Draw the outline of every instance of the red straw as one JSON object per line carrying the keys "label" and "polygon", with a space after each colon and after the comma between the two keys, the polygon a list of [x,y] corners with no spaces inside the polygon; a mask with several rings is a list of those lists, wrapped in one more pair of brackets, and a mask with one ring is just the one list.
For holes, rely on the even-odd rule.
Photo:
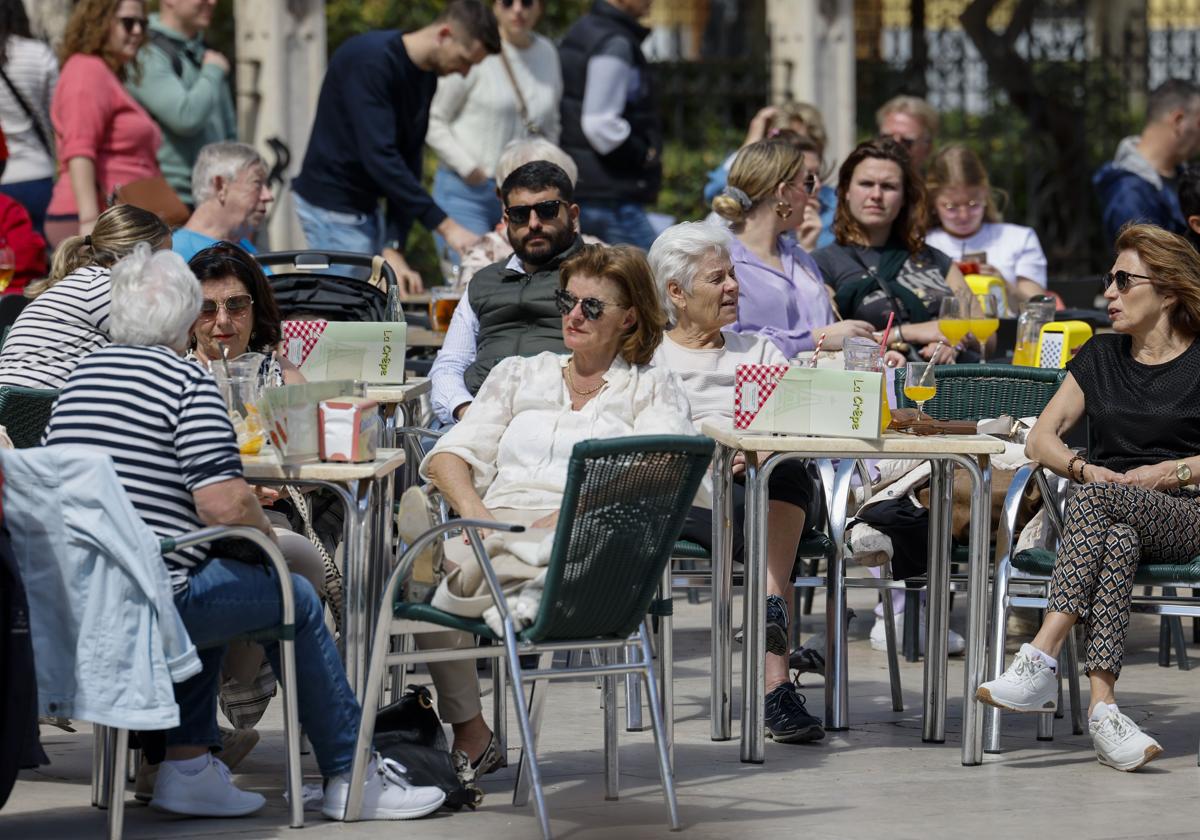
{"label": "red straw", "polygon": [[819,338],[807,367],[815,368],[817,365],[818,356],[826,337],[826,333],[822,333]]}
{"label": "red straw", "polygon": [[895,312],[894,310],[889,313],[887,324],[883,333],[881,344],[880,357],[882,359],[886,352],[890,330],[893,324],[895,316]]}

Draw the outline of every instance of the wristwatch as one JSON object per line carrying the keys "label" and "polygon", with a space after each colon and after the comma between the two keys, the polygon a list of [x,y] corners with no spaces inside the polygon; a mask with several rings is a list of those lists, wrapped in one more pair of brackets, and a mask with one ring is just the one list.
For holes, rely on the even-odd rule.
{"label": "wristwatch", "polygon": [[1186,462],[1182,460],[1176,464],[1175,473],[1181,487],[1185,487],[1191,482],[1192,476],[1192,471]]}

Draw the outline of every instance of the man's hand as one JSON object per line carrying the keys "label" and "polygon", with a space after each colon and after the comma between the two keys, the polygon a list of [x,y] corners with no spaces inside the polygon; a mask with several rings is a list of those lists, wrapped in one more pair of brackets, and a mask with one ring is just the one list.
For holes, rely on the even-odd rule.
{"label": "man's hand", "polygon": [[478,186],[488,181],[487,176],[480,168],[476,167],[470,171],[467,175],[463,177],[464,182],[470,186]]}
{"label": "man's hand", "polygon": [[203,64],[212,64],[217,66],[228,74],[230,70],[230,64],[227,58],[221,53],[215,50],[209,49],[205,51],[202,61]]}
{"label": "man's hand", "polygon": [[424,291],[422,279],[419,273],[409,267],[403,255],[397,250],[390,248],[384,248],[381,254],[397,275],[401,293],[405,295],[418,294]]}
{"label": "man's hand", "polygon": [[448,246],[462,255],[481,240],[480,236],[466,229],[448,216],[437,228],[437,232],[445,239]]}

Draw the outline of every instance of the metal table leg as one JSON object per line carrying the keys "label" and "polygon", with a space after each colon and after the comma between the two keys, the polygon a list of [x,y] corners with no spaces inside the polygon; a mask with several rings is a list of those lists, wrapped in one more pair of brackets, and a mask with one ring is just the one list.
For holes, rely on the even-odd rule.
{"label": "metal table leg", "polygon": [[712,463],[713,497],[711,566],[712,589],[711,602],[711,664],[710,709],[711,739],[717,741],[731,739],[732,695],[732,495],[730,489],[732,460],[735,451],[718,443]]}
{"label": "metal table leg", "polygon": [[991,529],[991,479],[990,458],[982,455],[978,461],[958,455],[955,460],[966,469],[972,485],[970,548],[968,575],[968,619],[963,708],[962,765],[981,765],[983,749],[984,716],[981,704],[974,698],[987,663],[986,636],[988,608],[987,591],[987,568]]}
{"label": "metal table leg", "polygon": [[825,710],[825,728],[829,730],[843,730],[848,728],[848,701],[846,603],[846,591],[844,577],[844,538],[848,494],[856,463],[854,459],[843,459],[839,464],[834,478],[829,511],[830,536],[834,544],[834,554],[827,566]]}
{"label": "metal table leg", "polygon": [[931,459],[928,591],[926,621],[926,649],[924,673],[924,709],[922,739],[927,742],[942,743],[945,739],[945,716],[948,663],[946,645],[949,621],[949,567],[953,463],[942,459]]}
{"label": "metal table leg", "polygon": [[766,556],[767,504],[767,485],[772,457],[768,456],[760,466],[756,453],[746,453],[746,485],[743,626],[743,660],[741,761],[751,763],[762,763],[764,759],[764,694],[763,677],[765,670],[765,601],[767,570]]}

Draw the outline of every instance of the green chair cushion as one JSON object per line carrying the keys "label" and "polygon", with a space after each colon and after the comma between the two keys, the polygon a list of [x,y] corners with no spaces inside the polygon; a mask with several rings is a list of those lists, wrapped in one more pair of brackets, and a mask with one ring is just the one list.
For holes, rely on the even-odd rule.
{"label": "green chair cushion", "polygon": [[[1184,564],[1143,563],[1139,566],[1135,579],[1135,584],[1146,585],[1200,585],[1200,556]],[[1040,547],[1019,552],[1012,560],[1014,568],[1027,573],[1048,576],[1052,573],[1056,556],[1054,552]]]}
{"label": "green chair cushion", "polygon": [[499,638],[482,620],[467,618],[446,612],[424,603],[412,603],[397,599],[394,608],[394,618],[432,623],[450,629],[463,631],[474,635],[494,640]]}
{"label": "green chair cushion", "polygon": [[[797,556],[805,558],[821,557],[827,560],[831,559],[834,553],[834,544],[830,537],[822,532],[816,531],[806,531],[803,535],[797,551]],[[711,559],[710,552],[703,545],[684,539],[676,541],[671,557],[677,559],[690,559],[707,560]]]}
{"label": "green chair cushion", "polygon": [[674,558],[687,559],[697,559],[706,560],[710,559],[710,553],[708,549],[697,543],[687,540],[681,539],[676,542],[671,556]]}

